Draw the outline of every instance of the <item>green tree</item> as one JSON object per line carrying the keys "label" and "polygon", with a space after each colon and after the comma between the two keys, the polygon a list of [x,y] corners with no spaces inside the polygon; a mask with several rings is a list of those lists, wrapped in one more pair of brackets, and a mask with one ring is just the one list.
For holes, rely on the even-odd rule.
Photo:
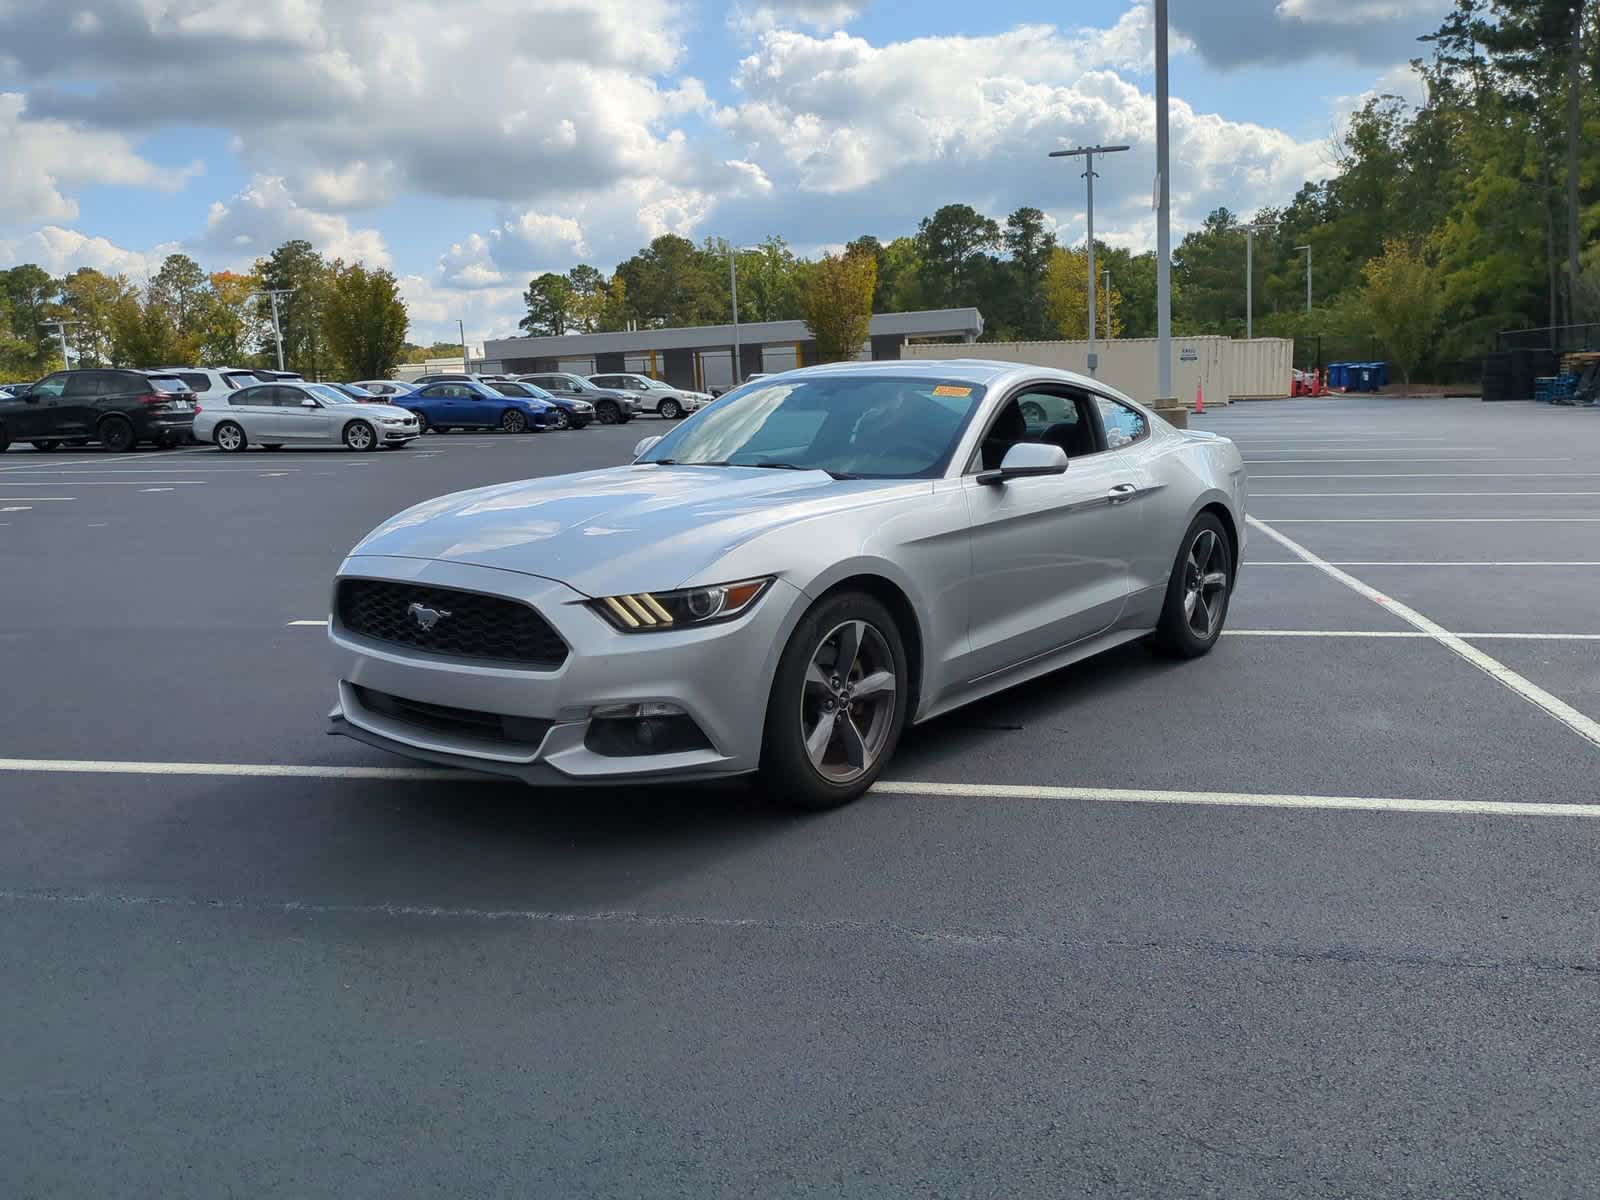
{"label": "green tree", "polygon": [[210,301],[206,308],[204,325],[201,331],[201,356],[207,364],[246,366],[259,359],[259,349],[264,339],[271,339],[270,324],[264,329],[254,297],[261,289],[261,280],[257,275],[222,271],[209,275]]}
{"label": "green tree", "polygon": [[605,308],[610,292],[608,280],[598,269],[587,264],[579,264],[567,272],[566,280],[572,294],[571,317],[570,324],[575,332],[592,333],[601,330],[605,317]]}
{"label": "green tree", "polygon": [[576,297],[572,284],[562,275],[547,272],[530,281],[523,298],[528,312],[518,325],[525,332],[534,336],[564,335],[574,321]]}
{"label": "green tree", "polygon": [[51,307],[58,292],[57,284],[47,272],[35,264],[28,263],[0,272],[0,309],[4,310],[9,331],[11,371],[31,376],[40,374],[59,357],[58,341],[47,323],[51,318]]}
{"label": "green tree", "polygon": [[[321,308],[328,276],[328,265],[308,240],[294,239],[283,244],[255,265],[255,273],[261,278],[264,290],[289,289],[289,294],[279,297],[278,307],[286,368],[319,379],[325,353],[321,338]],[[276,351],[272,332],[270,302],[264,297],[257,301],[257,314],[264,330],[261,352],[275,363]]]}
{"label": "green tree", "polygon": [[165,308],[173,326],[180,335],[198,341],[208,320],[212,298],[207,274],[193,259],[183,254],[171,254],[165,259],[149,287],[150,298]]}
{"label": "green tree", "polygon": [[173,321],[170,307],[152,294],[148,287],[143,293],[130,288],[117,302],[111,316],[111,357],[115,365],[138,368],[152,368],[182,362],[190,357],[190,347],[179,334]]}
{"label": "green tree", "polygon": [[800,263],[782,237],[770,236],[758,248],[737,254],[740,309],[740,320],[763,321],[794,319],[800,316]]}
{"label": "green tree", "polygon": [[386,269],[369,270],[362,265],[335,263],[331,269],[322,306],[322,334],[330,353],[349,378],[370,379],[386,377],[401,360],[408,324],[407,310],[394,275]]}
{"label": "green tree", "polygon": [[628,316],[644,327],[677,327],[728,320],[728,294],[725,259],[711,242],[701,248],[682,236],[667,234],[653,239],[649,246],[618,266],[614,277],[622,282]]}
{"label": "green tree", "polygon": [[941,307],[957,307],[973,303],[980,275],[988,264],[990,253],[999,248],[1001,241],[1000,226],[967,204],[944,205],[919,223],[917,238],[920,278],[925,299]]}
{"label": "green tree", "polygon": [[828,255],[813,265],[808,274],[802,300],[805,321],[816,343],[818,356],[822,362],[843,361],[853,358],[868,337],[872,313],[872,301],[876,279],[876,260],[870,253],[840,256]]}
{"label": "green tree", "polygon": [[1049,332],[1050,324],[1044,303],[1045,273],[1057,244],[1054,233],[1045,227],[1043,211],[1023,206],[1007,216],[1003,240],[1010,262],[1010,292],[1012,299],[1012,323],[1019,337],[1030,339],[1041,337]]}
{"label": "green tree", "polygon": [[1428,353],[1439,320],[1440,300],[1436,273],[1421,250],[1397,239],[1387,242],[1383,254],[1366,263],[1367,299],[1377,333],[1389,357],[1401,372],[1405,388],[1408,393],[1411,373]]}
{"label": "green tree", "polygon": [[84,267],[60,280],[60,318],[69,323],[69,338],[79,366],[89,367],[106,365],[112,361],[113,348],[112,319],[118,305],[133,289],[124,278],[108,276],[92,268]]}
{"label": "green tree", "polygon": [[[1086,339],[1088,330],[1088,259],[1086,250],[1056,247],[1046,268],[1043,286],[1043,304],[1049,323],[1047,331],[1072,340]],[[1108,292],[1102,278],[1096,292],[1096,336],[1106,336],[1107,312],[1111,317],[1111,336],[1121,335],[1122,298],[1114,278]]]}

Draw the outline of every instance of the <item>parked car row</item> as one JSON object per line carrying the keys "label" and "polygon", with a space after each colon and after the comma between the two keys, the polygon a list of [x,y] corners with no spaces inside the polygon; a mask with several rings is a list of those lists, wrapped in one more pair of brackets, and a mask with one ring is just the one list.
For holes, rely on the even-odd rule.
{"label": "parked car row", "polygon": [[585,377],[560,371],[529,374],[435,374],[410,382],[384,379],[339,383],[310,383],[297,373],[244,368],[175,366],[153,370],[94,368],[59,371],[37,382],[0,387],[0,451],[14,441],[27,441],[43,451],[95,441],[112,450],[130,450],[145,443],[166,447],[195,439],[233,453],[258,445],[272,450],[288,444],[343,444],[354,450],[402,447],[423,433],[468,429],[497,429],[510,434],[583,428],[592,423],[621,424],[648,410],[668,420],[681,419],[710,401],[712,397],[629,372]]}

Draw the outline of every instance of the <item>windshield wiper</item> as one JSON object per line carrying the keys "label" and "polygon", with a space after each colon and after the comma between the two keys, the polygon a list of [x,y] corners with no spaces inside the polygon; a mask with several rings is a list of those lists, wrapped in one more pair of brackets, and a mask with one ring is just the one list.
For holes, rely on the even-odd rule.
{"label": "windshield wiper", "polygon": [[840,472],[819,466],[809,466],[779,461],[764,460],[745,464],[739,464],[758,468],[803,471],[820,470],[830,475],[835,480],[855,479],[860,477],[846,472]]}

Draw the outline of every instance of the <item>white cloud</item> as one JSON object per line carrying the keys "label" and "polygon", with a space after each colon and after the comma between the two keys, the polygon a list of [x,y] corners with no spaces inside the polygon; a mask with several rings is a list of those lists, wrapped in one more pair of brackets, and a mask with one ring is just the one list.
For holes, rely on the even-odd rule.
{"label": "white cloud", "polygon": [[88,130],[60,120],[34,120],[25,115],[26,101],[21,93],[0,92],[0,226],[36,221],[59,221],[76,219],[79,209],[71,191],[82,186],[109,184],[151,187],[166,191],[178,191],[199,169],[198,165],[179,170],[161,168],[138,155],[123,136],[113,133]]}
{"label": "white cloud", "polygon": [[1171,9],[1172,29],[1191,38],[1196,49],[1210,63],[1225,68],[1256,64],[1283,65],[1319,58],[1346,59],[1380,66],[1406,60],[1418,52],[1416,38],[1434,31],[1452,7],[1451,0],[1190,0]]}
{"label": "white cloud", "polygon": [[52,275],[59,276],[87,267],[112,275],[123,275],[140,284],[157,271],[164,257],[181,249],[175,242],[158,245],[147,251],[130,250],[116,245],[107,239],[54,225],[46,226],[12,239],[0,238],[0,269],[23,263],[35,263]]}
{"label": "white cloud", "polygon": [[823,31],[841,29],[857,18],[866,7],[865,0],[757,0],[751,4],[735,4],[729,14],[729,27],[746,34],[756,34],[780,27],[804,26]]}
{"label": "white cloud", "polygon": [[454,341],[458,336],[457,320],[465,324],[469,344],[480,344],[486,337],[501,337],[513,332],[526,310],[522,302],[523,286],[460,288],[437,282],[421,275],[413,274],[400,277],[400,289],[407,306],[410,323],[410,339],[417,344],[430,344],[436,341]]}
{"label": "white cloud", "polygon": [[364,262],[370,266],[391,266],[390,256],[382,235],[375,228],[352,228],[345,217],[302,205],[280,177],[258,176],[227,202],[212,203],[204,233],[193,243],[195,253],[208,262],[246,268],[255,258],[265,256],[286,240],[300,238],[310,241],[325,257]]}

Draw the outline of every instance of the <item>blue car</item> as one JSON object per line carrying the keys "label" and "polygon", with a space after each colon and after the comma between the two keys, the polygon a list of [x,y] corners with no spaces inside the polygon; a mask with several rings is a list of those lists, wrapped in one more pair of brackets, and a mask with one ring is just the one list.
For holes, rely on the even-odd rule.
{"label": "blue car", "polygon": [[414,392],[393,397],[391,402],[414,413],[418,418],[421,431],[447,432],[454,428],[497,428],[509,433],[538,431],[557,424],[559,410],[553,405],[533,397],[504,396],[485,384],[474,381],[435,382]]}

